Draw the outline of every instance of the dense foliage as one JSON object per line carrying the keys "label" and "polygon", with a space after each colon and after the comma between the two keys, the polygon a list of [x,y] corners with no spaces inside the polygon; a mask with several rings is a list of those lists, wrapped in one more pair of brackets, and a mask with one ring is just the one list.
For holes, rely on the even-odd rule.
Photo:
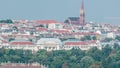
{"label": "dense foliage", "polygon": [[10,19],[6,19],[8,20],[0,20],[0,23],[8,23],[9,24],[14,22]]}
{"label": "dense foliage", "polygon": [[85,51],[78,49],[74,49],[66,51],[67,50],[61,50],[48,52],[45,50],[39,50],[39,51],[35,53],[29,50],[17,50],[7,49],[1,48],[0,51],[0,63],[10,62],[15,63],[29,63],[36,62],[50,66],[48,67],[51,68],[120,68],[120,48],[119,50],[120,46],[117,44],[115,44],[112,48],[108,46],[106,46],[101,50],[100,50],[96,47],[94,47],[87,51]]}

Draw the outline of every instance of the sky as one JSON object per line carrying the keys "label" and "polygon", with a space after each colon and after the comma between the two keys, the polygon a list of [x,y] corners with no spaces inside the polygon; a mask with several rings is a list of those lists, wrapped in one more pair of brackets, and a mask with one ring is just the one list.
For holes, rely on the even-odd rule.
{"label": "sky", "polygon": [[[79,17],[80,15],[80,9],[82,0],[0,0],[0,19],[16,19],[20,20],[20,19],[37,20],[49,20],[47,19],[52,20],[50,19],[55,20],[62,22],[69,17]],[[87,22],[91,21],[101,23],[108,23],[119,24],[120,22],[120,7],[119,9],[120,5],[120,0],[84,0],[85,12],[85,18]]]}

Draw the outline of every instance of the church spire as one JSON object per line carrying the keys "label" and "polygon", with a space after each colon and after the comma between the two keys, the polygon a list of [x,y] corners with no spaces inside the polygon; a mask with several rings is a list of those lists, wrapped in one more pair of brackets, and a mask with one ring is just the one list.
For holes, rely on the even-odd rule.
{"label": "church spire", "polygon": [[84,9],[84,0],[82,0],[81,10],[82,9]]}
{"label": "church spire", "polygon": [[84,4],[84,0],[82,0],[82,2],[80,12],[80,24],[83,25],[85,24],[85,17]]}

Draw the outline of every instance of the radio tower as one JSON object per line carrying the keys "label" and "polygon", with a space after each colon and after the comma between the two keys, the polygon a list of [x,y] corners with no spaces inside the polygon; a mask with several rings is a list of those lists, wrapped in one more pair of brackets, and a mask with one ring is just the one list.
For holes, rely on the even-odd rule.
{"label": "radio tower", "polygon": [[80,22],[79,20],[80,24],[80,25],[84,25],[85,23],[85,17],[84,4],[84,0],[82,0],[82,3],[80,11]]}

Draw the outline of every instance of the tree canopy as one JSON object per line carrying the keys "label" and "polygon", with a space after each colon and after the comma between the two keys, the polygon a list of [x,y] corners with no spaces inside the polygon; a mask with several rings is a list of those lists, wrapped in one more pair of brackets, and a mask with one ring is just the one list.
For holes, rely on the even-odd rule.
{"label": "tree canopy", "polygon": [[48,52],[45,50],[40,50],[35,53],[29,50],[24,50],[18,49],[14,50],[12,49],[8,49],[0,48],[0,63],[12,62],[13,63],[28,63],[37,62],[41,64],[48,65],[49,67],[50,68],[119,68],[120,66],[120,49],[117,49],[115,44],[115,47],[112,48],[108,46],[106,46],[101,50],[100,50],[96,47],[94,47],[86,51],[85,51],[78,49],[74,49],[74,48],[70,50],[60,50]]}
{"label": "tree canopy", "polygon": [[10,24],[14,22],[10,19],[6,19],[8,20],[0,20],[0,23],[6,23]]}

